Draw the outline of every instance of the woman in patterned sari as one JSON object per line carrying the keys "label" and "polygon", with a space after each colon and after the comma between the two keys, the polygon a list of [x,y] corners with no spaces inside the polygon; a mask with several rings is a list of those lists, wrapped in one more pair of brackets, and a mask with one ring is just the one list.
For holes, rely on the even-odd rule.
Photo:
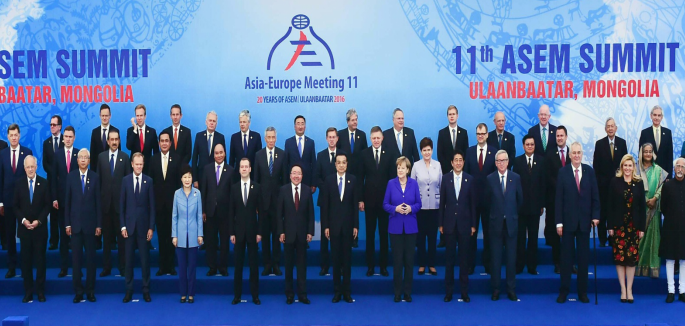
{"label": "woman in patterned sari", "polygon": [[639,158],[639,173],[644,181],[645,195],[647,209],[646,220],[646,229],[645,234],[639,244],[639,260],[636,272],[636,276],[648,276],[654,278],[659,278],[660,263],[659,250],[661,215],[659,202],[661,195],[661,189],[669,173],[655,163],[656,159],[656,154],[651,143],[644,143],[640,149]]}

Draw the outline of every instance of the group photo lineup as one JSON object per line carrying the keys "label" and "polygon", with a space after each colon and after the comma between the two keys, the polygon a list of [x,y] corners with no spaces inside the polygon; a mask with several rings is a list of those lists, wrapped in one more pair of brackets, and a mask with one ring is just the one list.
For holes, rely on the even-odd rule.
{"label": "group photo lineup", "polygon": [[685,177],[685,3],[681,0],[416,0],[350,1],[96,0],[0,0],[0,318],[3,326],[84,325],[685,325]]}

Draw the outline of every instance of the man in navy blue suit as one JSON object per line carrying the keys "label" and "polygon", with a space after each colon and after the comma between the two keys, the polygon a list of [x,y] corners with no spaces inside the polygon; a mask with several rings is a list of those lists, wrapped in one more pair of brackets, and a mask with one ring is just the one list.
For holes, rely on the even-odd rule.
{"label": "man in navy blue suit", "polygon": [[571,155],[571,164],[560,169],[558,174],[556,196],[556,208],[555,221],[558,234],[561,238],[561,285],[557,303],[564,303],[570,290],[572,269],[574,258],[574,252],[577,252],[578,271],[577,276],[578,299],[583,303],[590,303],[587,295],[589,258],[590,252],[589,245],[590,229],[598,225],[600,217],[600,203],[597,183],[594,171],[589,165],[582,164],[583,150],[580,143],[575,142],[570,145]]}
{"label": "man in navy blue suit", "polygon": [[53,158],[53,165],[50,183],[53,201],[53,208],[57,209],[60,234],[61,241],[59,246],[60,258],[60,271],[58,275],[59,278],[66,276],[69,264],[69,253],[70,239],[66,232],[65,215],[65,200],[67,181],[69,173],[78,169],[78,149],[73,146],[75,138],[75,129],[71,126],[67,126],[64,131],[63,137],[64,141],[64,147],[58,149]]}
{"label": "man in navy blue suit", "polygon": [[[338,135],[337,130],[333,127],[329,127],[326,131],[326,139],[328,147],[317,154],[314,183],[320,190],[317,202],[317,206],[322,207],[323,197],[327,196],[323,192],[323,188],[325,181],[328,176],[336,173],[336,163],[335,158],[338,153],[336,146],[338,139]],[[328,274],[330,265],[329,248],[329,239],[323,236],[323,222],[320,225],[321,238],[320,243],[320,263],[321,269],[319,274],[321,276]]]}
{"label": "man in navy blue suit", "polygon": [[207,130],[196,133],[195,143],[193,149],[192,162],[194,185],[197,189],[200,189],[200,181],[203,176],[203,171],[205,166],[214,162],[214,152],[217,144],[221,144],[223,148],[226,148],[225,139],[224,135],[217,131],[218,115],[214,110],[207,113],[206,120]]}
{"label": "man in navy blue suit", "polygon": [[446,291],[445,302],[451,302],[454,283],[454,269],[457,253],[457,244],[458,242],[459,270],[459,277],[461,293],[461,299],[465,302],[471,302],[468,295],[469,253],[469,246],[471,242],[471,238],[476,232],[476,199],[474,178],[463,171],[464,163],[464,154],[457,148],[451,163],[453,171],[443,175],[440,187],[441,199],[439,209],[439,230],[445,240],[446,250],[446,264],[445,279]]}
{"label": "man in navy blue suit", "polygon": [[[231,136],[229,154],[229,164],[237,170],[239,167],[239,163],[242,158],[247,157],[251,166],[254,166],[256,152],[262,148],[262,142],[260,134],[257,132],[250,130],[251,116],[249,110],[242,110],[239,115],[239,121],[240,131],[235,133]],[[254,174],[252,171],[249,177],[254,178]]]}
{"label": "man in navy blue suit", "polygon": [[491,283],[493,291],[492,300],[495,301],[499,299],[503,246],[506,246],[506,274],[508,298],[512,301],[517,301],[518,299],[515,293],[516,259],[518,228],[518,212],[523,203],[523,193],[519,175],[508,169],[509,163],[509,158],[506,150],[501,149],[495,154],[497,171],[487,176],[487,197],[490,201],[490,221],[489,226],[490,230],[491,260]]}
{"label": "man in navy blue suit", "polygon": [[164,129],[163,132],[167,132],[171,137],[171,145],[169,151],[173,155],[177,154],[180,159],[180,164],[189,164],[192,156],[192,136],[191,129],[181,124],[181,120],[183,115],[181,106],[178,104],[173,104],[170,109],[170,117],[172,121],[172,125]]}
{"label": "man in navy blue suit", "polygon": [[656,155],[656,164],[663,168],[668,174],[667,179],[672,179],[673,163],[673,143],[671,130],[661,125],[663,117],[663,110],[660,106],[656,105],[650,110],[650,117],[652,121],[652,126],[642,130],[639,139],[639,147],[648,142],[654,145],[654,152]]}
{"label": "man in navy blue suit", "polygon": [[131,118],[132,127],[127,128],[127,139],[126,146],[130,153],[131,157],[136,152],[143,153],[145,162],[142,173],[148,173],[149,165],[150,160],[153,154],[159,152],[159,148],[157,134],[155,129],[146,125],[146,108],[144,104],[140,104],[135,107],[135,118]]}
{"label": "man in navy blue suit", "polygon": [[495,129],[490,132],[488,138],[488,145],[489,145],[498,150],[503,149],[505,150],[510,158],[509,169],[513,166],[514,159],[516,156],[516,151],[515,136],[509,132],[504,129],[506,124],[506,118],[503,112],[499,111],[495,113],[493,121],[495,125]]}
{"label": "man in navy blue suit", "polygon": [[316,162],[315,142],[310,138],[304,135],[306,128],[306,120],[302,115],[298,115],[294,120],[294,127],[296,135],[287,139],[286,140],[284,150],[286,154],[286,165],[287,171],[291,170],[292,166],[296,164],[300,166],[302,170],[302,183],[310,186],[312,194],[316,192],[316,187],[314,183],[314,170]]}
{"label": "man in navy blue suit", "polygon": [[30,149],[19,144],[20,136],[20,130],[18,125],[13,123],[8,127],[8,139],[10,142],[10,146],[0,152],[0,213],[3,217],[6,246],[8,253],[8,271],[4,278],[11,278],[16,276],[15,270],[17,262],[16,239],[16,220],[13,202],[15,186],[15,180],[19,180],[27,175],[24,168],[24,160],[27,155],[34,155]]}
{"label": "man in navy blue suit", "polygon": [[557,127],[549,123],[549,120],[551,116],[549,106],[543,104],[539,109],[538,116],[540,123],[533,126],[528,130],[528,134],[534,137],[535,147],[535,154],[543,156],[549,151],[554,151],[555,140]]}
{"label": "man in navy blue suit", "polygon": [[485,195],[487,176],[495,171],[495,157],[496,149],[487,145],[488,131],[488,127],[484,122],[477,125],[477,145],[468,148],[465,161],[465,172],[472,176],[476,187],[476,231],[471,239],[469,258],[469,274],[473,274],[475,267],[475,257],[477,250],[477,240],[479,225],[479,221],[482,222],[483,238],[483,248],[482,259],[486,274],[490,274],[489,231],[488,223],[489,221],[489,210],[488,199]]}
{"label": "man in navy blue suit", "polygon": [[[58,115],[52,115],[50,122],[50,129],[51,135],[43,141],[42,158],[42,165],[47,176],[47,180],[51,180],[54,156],[58,149],[59,148],[64,147],[62,132],[62,118]],[[50,235],[49,246],[50,251],[58,248],[60,233],[61,232],[58,225],[58,211],[53,207],[50,211],[50,222],[49,231]]]}
{"label": "man in navy blue suit", "polygon": [[149,248],[148,243],[152,239],[155,222],[155,203],[152,178],[142,173],[144,164],[144,156],[140,153],[134,153],[131,160],[133,173],[125,176],[122,182],[120,210],[120,217],[121,233],[125,239],[126,253],[125,279],[126,287],[126,294],[122,302],[127,303],[131,301],[133,292],[133,272],[136,246],[139,252],[141,261],[142,275],[143,299],[147,302],[151,301],[149,290],[150,276]]}
{"label": "man in navy blue suit", "polygon": [[414,131],[411,128],[405,127],[404,113],[399,107],[393,110],[393,127],[383,131],[383,147],[387,150],[394,154],[395,157],[406,156],[412,163],[420,160],[419,152]]}
{"label": "man in navy blue suit", "polygon": [[81,264],[84,246],[85,247],[87,272],[86,273],[86,285],[85,290],[88,302],[96,302],[94,293],[96,270],[96,238],[101,235],[102,216],[99,177],[96,173],[88,169],[90,162],[90,152],[82,148],[78,153],[78,169],[71,171],[67,178],[66,192],[64,204],[65,214],[66,234],[71,237],[71,241],[73,272],[73,280],[75,295],[73,302],[78,304],[83,298],[84,289],[81,281],[82,277]]}

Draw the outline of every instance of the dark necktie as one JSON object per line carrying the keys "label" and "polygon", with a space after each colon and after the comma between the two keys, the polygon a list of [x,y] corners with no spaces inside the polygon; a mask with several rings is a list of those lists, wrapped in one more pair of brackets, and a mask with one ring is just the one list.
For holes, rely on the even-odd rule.
{"label": "dark necktie", "polygon": [[208,155],[211,157],[212,155],[212,147],[211,149],[212,141],[212,134],[209,134],[207,142],[207,145],[209,153]]}
{"label": "dark necktie", "polygon": [[134,191],[134,194],[138,195],[140,192],[140,187],[139,178],[137,175],[136,179],[136,183]]}
{"label": "dark necktie", "polygon": [[107,144],[107,139],[106,137],[107,133],[107,129],[103,129],[102,137],[102,141],[103,149],[106,149],[108,147]]}
{"label": "dark necktie", "polygon": [[532,160],[529,156],[528,161],[528,172],[531,173],[532,169]]}
{"label": "dark necktie", "polygon": [[16,159],[15,154],[16,156],[16,151],[14,148],[12,151],[12,169],[13,173],[16,173]]}
{"label": "dark necktie", "polygon": [[244,155],[247,156],[247,149],[248,149],[246,136],[248,135],[244,134],[243,135],[243,143]]}
{"label": "dark necktie", "polygon": [[300,201],[299,197],[298,188],[296,185],[295,190],[295,194],[294,203],[296,210],[299,210],[299,205]]}
{"label": "dark necktie", "polygon": [[53,148],[54,152],[56,152],[58,150],[59,146],[58,141],[58,137],[54,137]]}
{"label": "dark necktie", "polygon": [[245,207],[247,204],[248,193],[247,190],[247,183],[244,183],[243,200]]}
{"label": "dark necktie", "polygon": [[480,151],[479,158],[478,164],[479,162],[479,170],[482,171],[483,167],[483,150],[481,147]]}
{"label": "dark necktie", "polygon": [[377,148],[375,151],[375,161],[376,167],[378,170],[379,164],[379,151]]}
{"label": "dark necktie", "polygon": [[566,162],[564,161],[566,161],[564,153],[564,149],[560,150],[561,154],[561,161],[562,167],[565,167]]}
{"label": "dark necktie", "polygon": [[351,133],[350,148],[350,153],[353,153],[354,149],[354,143],[355,145],[354,136],[354,132]]}
{"label": "dark necktie", "polygon": [[85,175],[82,174],[81,176],[82,188],[82,193],[85,193]]}
{"label": "dark necktie", "polygon": [[273,153],[271,150],[269,153],[269,169],[270,175],[272,175],[273,169]]}
{"label": "dark necktie", "polygon": [[112,177],[114,173],[114,168],[115,164],[114,159],[114,154],[111,154],[110,163],[110,169]]}
{"label": "dark necktie", "polygon": [[331,161],[329,162],[334,163],[335,161],[335,152],[334,152],[329,153],[331,154]]}
{"label": "dark necktie", "polygon": [[498,134],[498,139],[499,149],[503,148],[502,147],[502,134]]}

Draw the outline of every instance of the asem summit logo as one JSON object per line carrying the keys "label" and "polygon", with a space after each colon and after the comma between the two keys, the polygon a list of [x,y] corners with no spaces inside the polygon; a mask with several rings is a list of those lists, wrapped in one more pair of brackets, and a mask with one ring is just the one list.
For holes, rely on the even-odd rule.
{"label": "asem summit logo", "polygon": [[[299,30],[299,38],[289,41],[291,47],[292,45],[294,53],[285,66],[285,71],[289,70],[299,62],[300,66],[305,67],[323,67],[325,61],[330,61],[330,68],[335,69],[334,57],[329,46],[322,38],[318,36],[310,25],[310,19],[306,15],[300,14],[293,16],[291,24],[284,36],[279,39],[273,46],[269,54],[267,65],[267,70],[271,70],[273,54],[279,46],[286,47],[288,43],[281,45],[291,34],[294,28]],[[328,54],[328,58],[318,50],[318,53],[313,49],[318,44],[322,45]],[[308,27],[309,36],[305,33]]]}

